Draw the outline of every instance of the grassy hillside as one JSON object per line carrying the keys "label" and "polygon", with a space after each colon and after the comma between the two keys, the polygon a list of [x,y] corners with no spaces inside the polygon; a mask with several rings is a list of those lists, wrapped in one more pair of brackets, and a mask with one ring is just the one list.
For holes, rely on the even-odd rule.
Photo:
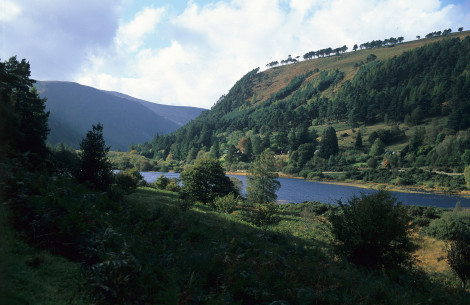
{"label": "grassy hillside", "polygon": [[[378,60],[385,60],[401,54],[404,52],[412,50],[450,37],[455,38],[464,38],[470,35],[470,30],[457,33],[450,34],[448,37],[438,37],[415,40],[394,45],[394,46],[352,51],[345,53],[340,56],[334,56],[305,60],[298,63],[285,65],[269,69],[263,72],[263,77],[256,81],[253,90],[253,94],[261,101],[266,99],[287,85],[292,78],[296,75],[304,74],[317,68],[321,71],[325,70],[329,71],[338,69],[346,73],[343,81],[350,80],[355,76],[358,71],[356,64],[365,63],[370,54],[376,55]],[[313,74],[311,78],[316,77]]]}
{"label": "grassy hillside", "polygon": [[5,305],[36,304],[50,305],[59,304],[87,304],[84,286],[84,279],[80,264],[76,262],[71,262],[63,257],[51,254],[49,251],[39,250],[27,244],[21,235],[13,229],[7,218],[10,213],[6,205],[2,204],[0,210],[0,304]]}
{"label": "grassy hillside", "polygon": [[[72,185],[55,182],[75,204],[65,204],[60,193],[53,195],[62,203],[59,207],[45,197],[36,196],[29,212],[47,213],[50,217],[39,217],[36,228],[45,232],[51,224],[57,224],[57,232],[47,239],[29,234],[33,226],[27,225],[21,228],[33,244],[69,254],[74,260],[85,261],[85,287],[78,296],[74,294],[78,285],[74,281],[76,266],[37,250],[23,257],[23,247],[17,237],[3,239],[8,264],[3,266],[7,271],[5,279],[13,290],[2,296],[5,300],[21,299],[34,290],[14,290],[32,284],[38,277],[46,305],[48,297],[55,296],[59,305],[63,293],[77,303],[84,298],[98,304],[156,303],[171,304],[269,304],[275,301],[286,301],[290,304],[438,304],[466,304],[469,293],[458,289],[458,279],[449,270],[442,258],[441,242],[427,235],[417,226],[412,233],[416,248],[416,269],[389,274],[365,269],[351,264],[337,256],[327,217],[335,208],[317,202],[281,205],[278,215],[282,221],[275,227],[265,229],[253,226],[243,215],[251,208],[240,203],[229,215],[198,203],[186,211],[181,209],[182,203],[176,193],[148,188],[143,188],[119,201],[112,203],[98,194],[86,196],[95,198],[94,205],[79,199],[86,190]],[[425,225],[445,211],[432,208],[415,208],[409,212],[416,216],[415,221]],[[13,278],[30,269],[28,262],[35,262],[37,257],[41,263],[34,275],[26,275],[25,282],[19,282]],[[66,279],[54,283],[62,268],[72,268]],[[68,244],[57,243],[63,234],[71,236]],[[57,268],[55,273],[41,272],[46,269]],[[15,258],[13,247],[20,254]]]}

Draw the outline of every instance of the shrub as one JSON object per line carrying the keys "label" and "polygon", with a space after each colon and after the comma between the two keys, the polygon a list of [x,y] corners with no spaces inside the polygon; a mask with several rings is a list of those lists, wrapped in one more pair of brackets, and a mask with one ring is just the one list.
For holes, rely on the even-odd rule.
{"label": "shrub", "polygon": [[135,191],[137,188],[139,180],[133,172],[129,170],[124,170],[126,171],[121,171],[116,174],[115,177],[115,184],[120,188],[126,193],[129,194]]}
{"label": "shrub", "polygon": [[348,200],[348,204],[339,203],[341,213],[332,213],[329,218],[332,226],[332,232],[337,242],[337,250],[347,258],[350,262],[368,267],[373,269],[382,267],[386,269],[398,267],[408,261],[411,248],[411,243],[408,234],[409,226],[409,218],[404,207],[388,192],[384,191],[380,191],[370,195],[363,194],[359,197],[355,196]]}
{"label": "shrub", "polygon": [[461,280],[462,284],[462,288],[465,289],[466,283],[470,278],[470,230],[465,232],[460,232],[458,239],[452,241],[448,244],[447,253],[447,260],[451,268]]}
{"label": "shrub", "polygon": [[170,182],[171,181],[170,178],[169,178],[164,175],[162,175],[157,178],[158,179],[154,182],[154,186],[158,189],[165,190],[167,186]]}
{"label": "shrub", "polygon": [[463,211],[461,212],[448,212],[443,214],[441,218],[433,220],[427,228],[426,227],[425,233],[439,239],[444,240],[454,240],[458,239],[460,232],[470,232],[470,213]]}
{"label": "shrub", "polygon": [[181,186],[179,184],[179,180],[176,178],[172,178],[174,179],[170,179],[169,183],[166,185],[165,190],[173,192],[179,192],[181,188]]}
{"label": "shrub", "polygon": [[222,197],[217,197],[212,204],[215,209],[220,212],[230,213],[234,211],[238,203],[239,199],[234,194],[230,194]]}
{"label": "shrub", "polygon": [[258,204],[252,212],[248,214],[247,220],[256,226],[261,227],[265,230],[270,226],[278,224],[280,222],[280,218],[278,215],[279,208],[277,204],[273,202],[266,202],[262,204]]}

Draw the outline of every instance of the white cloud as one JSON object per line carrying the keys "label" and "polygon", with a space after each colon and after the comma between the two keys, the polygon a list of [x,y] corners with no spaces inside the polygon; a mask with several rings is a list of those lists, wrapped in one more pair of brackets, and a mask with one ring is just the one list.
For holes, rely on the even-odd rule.
{"label": "white cloud", "polygon": [[[105,89],[118,91],[155,102],[179,105],[188,105],[209,108],[244,74],[258,66],[262,67],[270,61],[285,59],[288,54],[301,55],[311,50],[346,45],[351,49],[353,44],[378,39],[402,36],[411,41],[417,35],[423,36],[429,32],[454,26],[455,30],[461,25],[453,24],[456,10],[451,6],[443,6],[436,0],[395,1],[391,0],[359,0],[355,1],[341,0],[322,1],[316,0],[290,0],[286,10],[285,1],[253,0],[217,1],[202,7],[190,0],[186,9],[177,16],[166,16],[163,9],[147,8],[136,14],[134,19],[126,24],[121,24],[114,42],[114,49],[102,54],[95,53],[75,78],[79,82]],[[171,43],[161,49],[153,49],[146,44],[164,18],[168,20],[165,29]]]}
{"label": "white cloud", "polygon": [[9,22],[14,20],[18,18],[21,13],[21,9],[19,6],[12,2],[8,0],[2,0],[0,3],[0,21],[3,22]]}
{"label": "white cloud", "polygon": [[7,15],[10,19],[7,23],[4,17],[0,18],[1,40],[0,56],[3,60],[17,54],[20,59],[25,58],[30,62],[32,70],[32,77],[39,79],[54,79],[65,80],[70,79],[70,74],[75,74],[76,70],[86,58],[88,53],[98,49],[107,48],[113,41],[118,24],[118,18],[121,1],[107,0],[98,1],[92,0],[71,1],[55,0],[16,0],[15,3],[5,0],[0,0],[8,9],[4,11],[1,6],[2,15]]}
{"label": "white cloud", "polygon": [[160,21],[162,17],[165,12],[164,8],[155,9],[150,7],[145,7],[142,11],[138,13],[132,21],[119,27],[115,40],[118,48],[125,48],[129,52],[135,52],[141,47],[144,42],[143,40],[147,34],[154,32],[156,26]]}

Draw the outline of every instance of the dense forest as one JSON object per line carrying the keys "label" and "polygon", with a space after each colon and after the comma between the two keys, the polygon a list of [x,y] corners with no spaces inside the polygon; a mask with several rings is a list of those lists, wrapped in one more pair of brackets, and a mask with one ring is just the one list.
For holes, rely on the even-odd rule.
{"label": "dense forest", "polygon": [[[370,181],[389,182],[396,178],[400,184],[416,184],[413,180],[431,180],[420,177],[410,178],[395,172],[385,181],[377,169],[384,168],[432,168],[445,171],[463,172],[464,167],[470,164],[470,94],[470,37],[460,38],[447,37],[442,39],[382,60],[370,52],[365,61],[355,62],[353,74],[338,68],[331,70],[321,70],[317,67],[302,73],[293,74],[286,84],[267,96],[257,97],[260,85],[270,86],[270,72],[279,73],[286,67],[277,67],[264,72],[254,69],[241,78],[210,110],[170,135],[162,136],[158,135],[150,142],[134,145],[130,149],[163,164],[182,166],[204,156],[220,158],[228,170],[247,169],[247,165],[268,148],[272,150],[279,156],[278,170],[286,173],[308,177],[318,177],[320,171],[347,171],[348,178],[366,179]],[[465,185],[461,176],[461,180],[447,181],[441,185],[457,187]],[[337,129],[327,135],[328,126]],[[437,180],[449,179],[441,177],[433,177]],[[355,171],[362,168],[361,174]]]}

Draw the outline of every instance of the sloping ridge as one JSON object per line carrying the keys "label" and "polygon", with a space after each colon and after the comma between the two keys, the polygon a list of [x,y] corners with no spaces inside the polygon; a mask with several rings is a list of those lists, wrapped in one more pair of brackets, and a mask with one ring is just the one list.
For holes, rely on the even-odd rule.
{"label": "sloping ridge", "polygon": [[80,141],[91,128],[93,124],[101,123],[104,127],[104,138],[113,151],[117,149],[126,150],[130,144],[135,144],[147,141],[153,138],[155,133],[164,134],[169,133],[182,126],[158,114],[154,110],[150,111],[143,104],[132,102],[128,99],[94,88],[70,82],[52,81],[38,81],[36,85],[41,97],[47,98],[46,108],[50,113],[50,124],[51,131],[47,141],[53,145],[62,142],[77,148]]}
{"label": "sloping ridge", "polygon": [[196,117],[202,112],[207,110],[207,109],[195,107],[183,106],[176,106],[159,104],[140,99],[121,93],[113,91],[105,91],[115,96],[139,103],[151,110],[158,115],[163,117],[172,121],[180,126],[184,125]]}

